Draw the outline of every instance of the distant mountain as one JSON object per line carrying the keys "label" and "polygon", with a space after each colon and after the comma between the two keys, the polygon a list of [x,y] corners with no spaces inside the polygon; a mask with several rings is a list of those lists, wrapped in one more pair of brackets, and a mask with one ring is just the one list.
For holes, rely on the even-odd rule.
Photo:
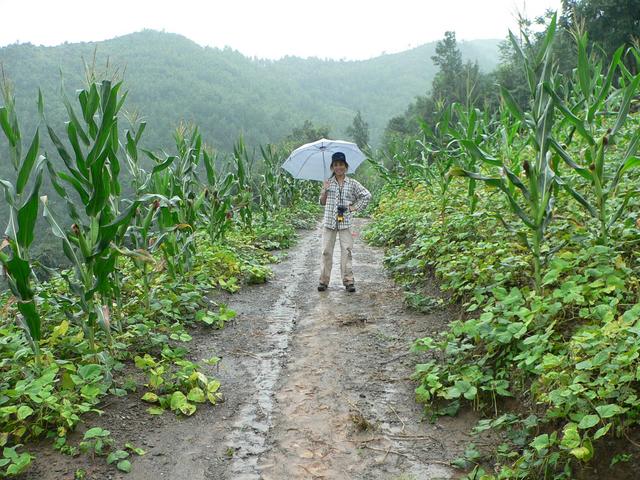
{"label": "distant mountain", "polygon": [[[61,71],[65,87],[70,95],[85,82],[83,62],[95,64],[98,71],[104,70],[107,60],[111,71],[117,69],[124,74],[124,88],[130,92],[124,109],[136,110],[147,119],[148,125],[145,135],[145,147],[156,148],[172,145],[172,129],[182,120],[193,121],[199,125],[207,142],[222,150],[229,150],[241,132],[249,145],[279,141],[307,119],[318,125],[329,126],[333,137],[343,137],[358,109],[369,124],[372,143],[377,144],[389,119],[403,112],[416,96],[427,93],[436,70],[431,60],[436,42],[396,54],[387,54],[365,61],[342,61],[289,57],[277,61],[247,58],[235,50],[202,47],[180,35],[148,30],[100,42],[65,44],[53,47],[16,44],[0,48],[0,59],[6,75],[14,82],[20,117],[33,129],[36,119],[36,103],[38,87],[42,88],[49,122],[61,129],[65,118],[64,108],[59,98]],[[477,60],[484,71],[491,71],[498,63],[498,40],[459,42],[459,47],[465,59]]]}

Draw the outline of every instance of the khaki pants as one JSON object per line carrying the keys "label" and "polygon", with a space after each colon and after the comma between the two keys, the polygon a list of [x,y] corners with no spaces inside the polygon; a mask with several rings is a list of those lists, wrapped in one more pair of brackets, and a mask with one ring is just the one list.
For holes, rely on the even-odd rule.
{"label": "khaki pants", "polygon": [[352,266],[353,237],[350,229],[335,230],[324,227],[323,231],[322,240],[322,253],[321,260],[320,283],[329,285],[333,261],[333,253],[336,240],[336,236],[339,236],[340,247],[341,251],[341,262],[340,262],[343,285],[353,284],[354,280]]}

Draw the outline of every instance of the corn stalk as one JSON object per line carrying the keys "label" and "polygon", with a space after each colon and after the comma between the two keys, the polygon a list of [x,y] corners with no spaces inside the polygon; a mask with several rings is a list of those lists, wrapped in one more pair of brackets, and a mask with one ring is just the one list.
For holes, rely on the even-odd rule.
{"label": "corn stalk", "polygon": [[166,155],[162,158],[149,151],[144,152],[157,164],[153,168],[148,184],[148,193],[158,195],[170,200],[160,203],[157,222],[162,240],[161,250],[169,272],[173,276],[183,274],[191,269],[192,261],[196,251],[195,234],[199,213],[205,199],[206,191],[199,182],[197,169],[202,151],[202,139],[196,128],[180,126],[174,135],[178,155]]}
{"label": "corn stalk", "polygon": [[236,201],[234,208],[239,211],[241,221],[246,229],[251,230],[253,219],[253,212],[252,208],[253,200],[253,190],[251,170],[253,162],[247,150],[242,137],[240,137],[238,141],[234,144],[233,157],[236,169],[235,175],[236,177],[236,187],[237,189],[235,193]]}
{"label": "corn stalk", "polygon": [[[68,143],[63,143],[52,127],[48,125],[49,135],[67,171],[56,171],[52,163],[48,162],[52,184],[60,197],[65,200],[73,223],[70,228],[65,228],[56,220],[49,207],[47,197],[42,197],[44,215],[51,227],[53,234],[62,240],[63,250],[73,267],[75,276],[66,278],[72,292],[76,294],[81,308],[81,318],[73,317],[70,311],[65,312],[74,320],[79,321],[87,337],[92,353],[96,353],[95,335],[97,327],[102,327],[110,340],[110,322],[113,300],[117,295],[116,262],[119,252],[114,246],[122,246],[127,227],[135,213],[139,202],[132,202],[123,212],[119,212],[120,185],[119,181],[120,163],[117,154],[119,146],[117,115],[127,95],[119,96],[121,82],[113,85],[111,81],[103,80],[100,84],[94,83],[80,91],[77,98],[81,108],[81,117],[77,116],[71,103],[65,98],[65,104],[70,119],[66,131]],[[77,208],[78,203],[74,197],[79,198],[82,211]]]}
{"label": "corn stalk", "polygon": [[[563,186],[579,196],[555,174],[550,165],[551,155],[551,132],[554,121],[554,101],[545,84],[553,85],[553,76],[551,58],[552,46],[556,28],[556,16],[554,15],[537,54],[530,58],[523,52],[516,37],[510,31],[510,39],[524,67],[532,101],[530,111],[525,113],[520,111],[510,94],[502,88],[502,97],[514,116],[528,132],[528,142],[535,153],[535,158],[523,160],[524,180],[515,174],[504,161],[500,161],[500,175],[496,177],[487,176],[458,167],[451,170],[450,174],[456,176],[464,176],[485,182],[503,192],[511,209],[523,223],[525,230],[521,236],[532,255],[536,293],[542,294],[542,246],[544,242],[546,230],[552,219],[552,213],[555,201],[555,192],[558,186]],[[460,143],[466,148],[469,154],[491,166],[496,165],[498,160],[478,146],[476,142],[464,140]]]}
{"label": "corn stalk", "polygon": [[[34,239],[38,209],[39,190],[42,184],[44,157],[39,154],[40,144],[38,128],[36,130],[27,153],[22,157],[22,147],[21,132],[15,109],[15,99],[8,81],[3,78],[1,86],[5,105],[0,108],[0,126],[9,143],[9,150],[16,177],[15,184],[0,177],[0,184],[3,188],[9,212],[9,220],[5,233],[5,238],[0,241],[0,260],[11,291],[18,301],[17,306],[21,315],[20,322],[25,331],[38,364],[40,361],[39,342],[41,338],[41,319],[38,313],[32,281],[34,276],[30,260],[29,249]],[[39,92],[38,107],[41,112],[43,108],[42,97]],[[34,178],[29,189],[27,188],[30,178]]]}
{"label": "corn stalk", "polygon": [[[578,161],[559,140],[551,139],[551,146],[572,170],[587,181],[591,187],[591,197],[595,198],[593,203],[581,197],[579,202],[591,216],[599,221],[599,241],[605,245],[608,241],[610,228],[623,212],[630,198],[638,192],[635,190],[628,192],[617,211],[609,211],[609,202],[616,194],[619,183],[626,172],[640,165],[640,160],[636,155],[640,141],[640,128],[632,134],[625,152],[615,166],[614,175],[607,166],[607,154],[611,146],[615,144],[616,137],[627,119],[631,101],[637,93],[640,85],[640,73],[634,76],[622,70],[621,82],[628,82],[616,91],[611,84],[616,70],[624,67],[621,61],[623,46],[616,51],[609,66],[607,74],[603,75],[602,64],[590,61],[587,54],[588,42],[587,32],[574,34],[578,53],[577,81],[573,88],[576,93],[573,106],[569,107],[567,101],[562,99],[559,91],[547,83],[544,88],[552,97],[558,109],[576,133],[588,142],[584,153],[585,163]],[[605,131],[602,130],[601,124],[616,97],[620,97],[618,109],[613,127]]]}
{"label": "corn stalk", "polygon": [[212,243],[223,239],[225,234],[232,225],[232,205],[230,192],[236,182],[236,178],[234,174],[229,172],[222,178],[216,170],[216,156],[204,149],[202,157],[206,172],[207,184],[202,214],[205,220],[206,227]]}

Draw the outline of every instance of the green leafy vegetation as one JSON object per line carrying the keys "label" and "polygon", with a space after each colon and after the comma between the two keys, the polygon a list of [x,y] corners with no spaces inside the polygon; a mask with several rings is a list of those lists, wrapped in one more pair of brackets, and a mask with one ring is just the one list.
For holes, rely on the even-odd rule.
{"label": "green leafy vegetation", "polygon": [[[287,248],[295,242],[295,228],[315,219],[320,209],[302,198],[317,198],[317,188],[307,182],[298,183],[277,173],[282,152],[273,144],[262,148],[263,161],[256,165],[240,137],[235,146],[231,169],[223,169],[195,126],[179,126],[174,133],[174,153],[146,151],[139,146],[146,124],[129,117],[129,129],[119,129],[126,97],[121,91],[122,82],[95,78],[72,99],[62,98],[69,119],[63,136],[47,114],[41,96],[38,103],[53,149],[41,150],[37,131],[26,154],[22,152],[21,128],[9,82],[3,82],[5,106],[0,109],[0,125],[9,145],[16,181],[0,180],[8,201],[10,220],[6,239],[0,245],[0,261],[8,276],[10,289],[0,295],[0,437],[2,474],[10,477],[26,470],[33,458],[22,445],[45,436],[53,439],[55,447],[68,454],[87,453],[106,457],[106,461],[125,473],[131,469],[129,451],[115,448],[109,432],[98,427],[88,429],[79,445],[68,444],[68,435],[89,411],[99,413],[99,406],[106,395],[122,396],[138,390],[137,384],[123,372],[136,368],[144,378],[141,400],[150,404],[149,413],[156,415],[168,411],[191,416],[204,403],[215,405],[222,397],[223,385],[203,369],[220,361],[216,357],[197,363],[188,358],[189,329],[199,324],[221,328],[236,315],[227,305],[206,299],[217,289],[233,293],[247,284],[266,282],[270,275],[268,264],[278,260],[268,250]],[[36,220],[40,213],[47,219],[52,237],[59,241],[69,268],[55,269],[33,259],[28,250],[37,235]],[[56,194],[66,206],[68,218],[53,211],[48,195],[37,195],[46,172]],[[46,282],[35,277],[35,263],[48,274]],[[121,184],[124,173],[132,183],[127,195]]]}
{"label": "green leafy vegetation", "polygon": [[[417,399],[434,415],[453,415],[467,404],[486,416],[475,428],[476,434],[490,429],[500,432],[503,443],[497,446],[489,463],[475,447],[455,464],[471,470],[468,479],[589,478],[590,464],[595,461],[615,466],[631,458],[624,446],[637,430],[640,315],[638,255],[635,249],[640,239],[637,221],[637,152],[640,118],[629,114],[640,77],[621,60],[640,59],[638,51],[618,49],[606,64],[591,57],[586,33],[576,33],[577,66],[569,79],[552,67],[556,23],[554,17],[538,41],[511,36],[512,46],[518,53],[530,96],[524,109],[507,88],[501,87],[499,111],[488,117],[454,102],[437,115],[434,128],[425,122],[421,135],[396,144],[395,168],[377,167],[389,180],[375,212],[375,222],[364,235],[371,243],[387,246],[386,265],[407,290],[407,302],[420,310],[431,307],[423,285],[433,273],[450,301],[462,303],[466,312],[438,336],[417,339],[413,348],[425,356],[415,371]],[[612,453],[609,449],[614,439],[622,439]]]}

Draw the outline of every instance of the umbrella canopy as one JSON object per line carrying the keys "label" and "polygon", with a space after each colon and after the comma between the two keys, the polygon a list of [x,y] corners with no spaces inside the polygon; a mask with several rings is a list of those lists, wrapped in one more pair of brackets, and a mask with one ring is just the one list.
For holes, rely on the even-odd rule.
{"label": "umbrella canopy", "polygon": [[330,166],[332,154],[338,152],[344,153],[347,162],[349,166],[349,172],[353,172],[366,158],[364,154],[355,143],[338,140],[329,140],[323,139],[303,145],[293,151],[283,164],[282,168],[289,172],[294,178],[321,181],[328,179],[331,174]]}

